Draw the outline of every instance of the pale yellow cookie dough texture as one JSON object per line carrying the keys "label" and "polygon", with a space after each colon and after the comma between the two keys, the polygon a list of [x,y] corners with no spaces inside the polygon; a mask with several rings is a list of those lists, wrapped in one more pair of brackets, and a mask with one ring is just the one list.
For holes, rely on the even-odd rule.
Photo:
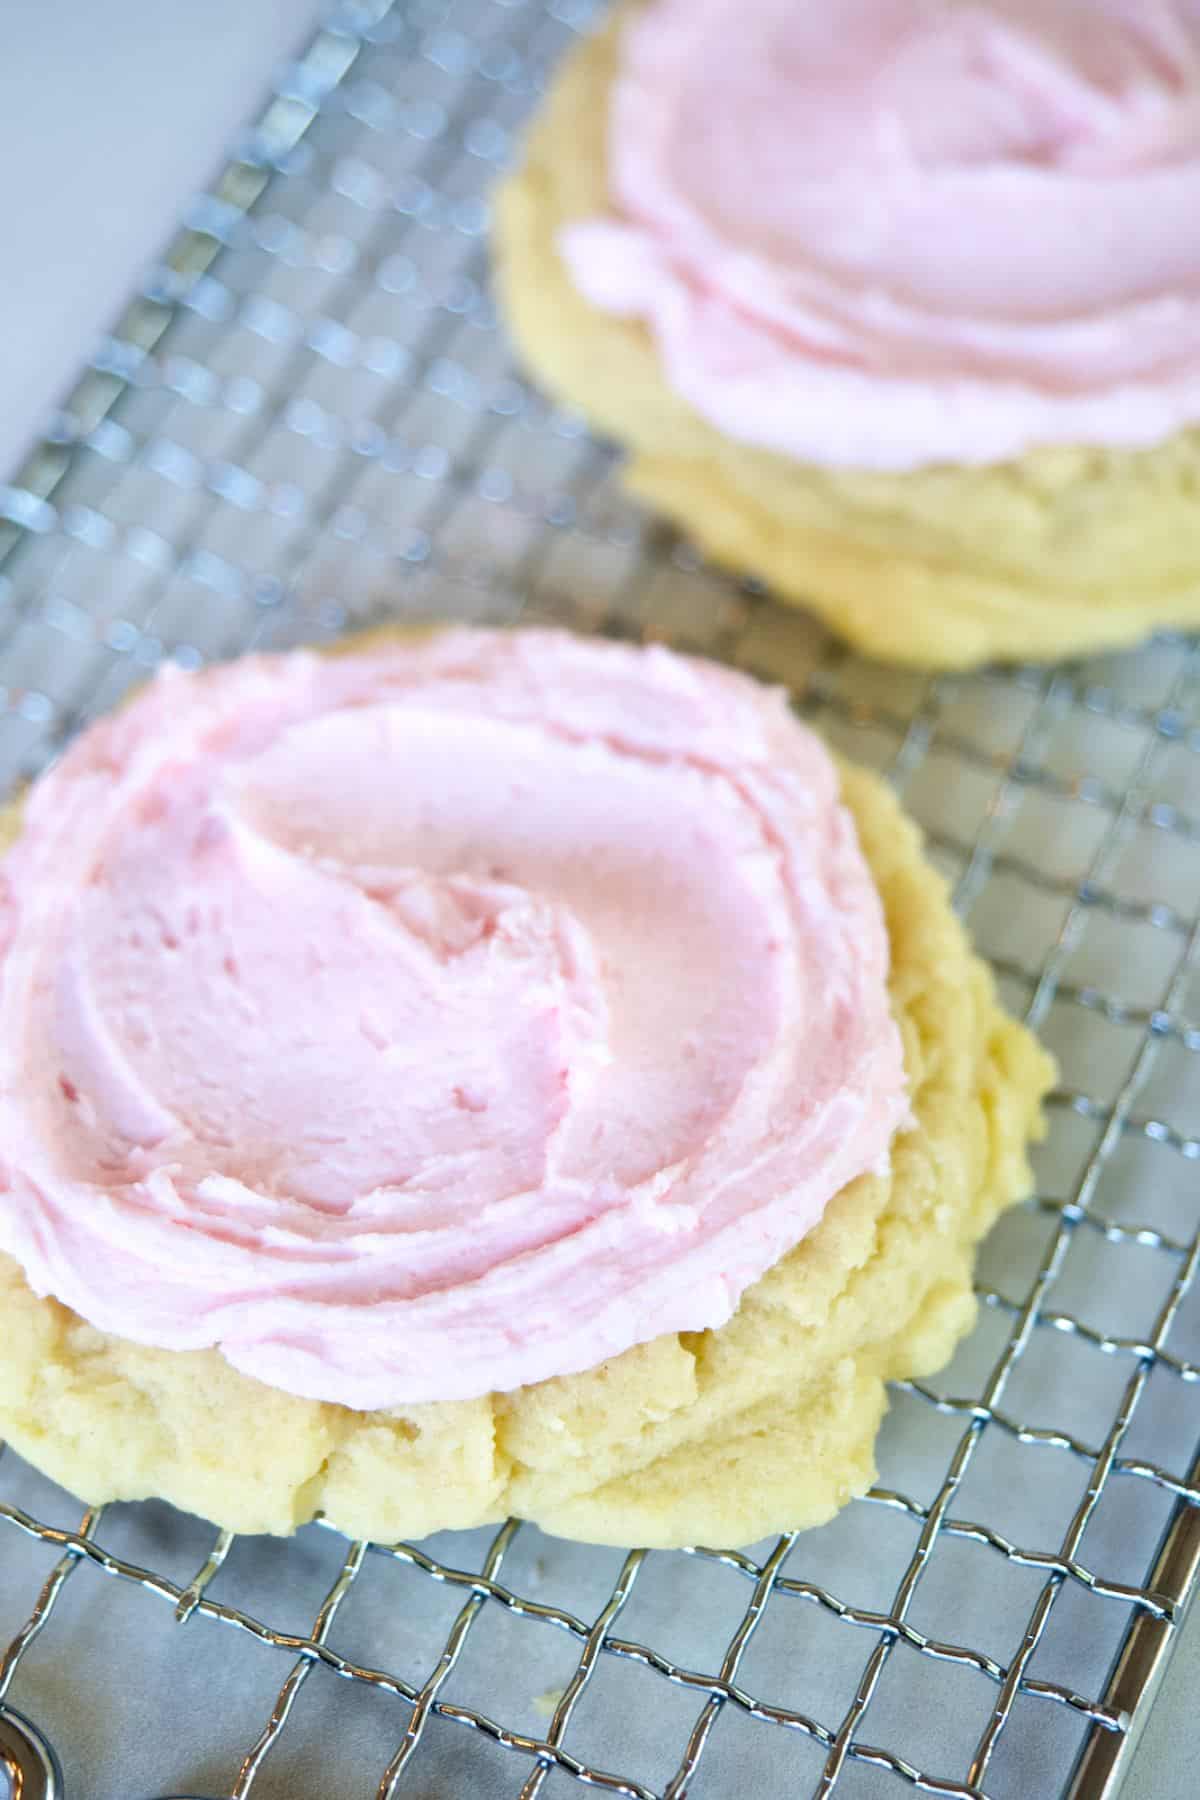
{"label": "pale yellow cookie dough texture", "polygon": [[573,288],[555,245],[564,225],[607,213],[606,135],[619,29],[639,0],[623,0],[607,28],[570,56],[528,138],[522,165],[496,195],[494,244],[501,301],[519,350],[550,393],[628,449],[625,477],[632,490],[690,534],[715,561],[766,580],[778,597],[808,606],[868,656],[931,668],[964,668],[993,660],[1040,660],[1132,644],[1156,628],[1200,625],[1200,431],[1187,431],[1148,453],[1082,448],[1047,449],[985,470],[946,465],[906,474],[832,471],[733,441],[708,424],[668,387],[647,329],[593,309]]}
{"label": "pale yellow cookie dough texture", "polygon": [[471,1401],[365,1413],[287,1396],[233,1370],[216,1351],[182,1353],[142,1347],[97,1331],[57,1302],[34,1297],[15,1262],[0,1256],[0,1432],[27,1459],[90,1502],[160,1496],[234,1530],[288,1533],[320,1512],[351,1535],[390,1540],[523,1515],[556,1534],[602,1542],[673,1546],[696,1541],[748,1543],[773,1530],[817,1525],[869,1485],[887,1378],[927,1375],[943,1364],[976,1315],[971,1283],[973,1247],[1002,1209],[1028,1191],[1027,1141],[1040,1130],[1040,1101],[1053,1074],[1048,1057],[997,1006],[990,974],[974,955],[912,827],[883,783],[862,771],[843,770],[844,793],[883,899],[892,952],[891,1002],[902,1033],[916,1124],[895,1141],[890,1175],[860,1178],[837,1195],[818,1227],[744,1296],[733,1320],[717,1331],[661,1337],[585,1373]]}

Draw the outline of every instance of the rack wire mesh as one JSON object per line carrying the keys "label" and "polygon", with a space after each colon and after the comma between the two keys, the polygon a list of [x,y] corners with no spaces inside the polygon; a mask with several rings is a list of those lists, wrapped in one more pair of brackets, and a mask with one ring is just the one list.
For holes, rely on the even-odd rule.
{"label": "rack wire mesh", "polygon": [[854,660],[804,617],[707,568],[686,544],[630,506],[613,480],[613,456],[515,373],[487,290],[487,191],[566,44],[590,23],[590,0],[380,0],[334,12],[112,333],[18,480],[0,492],[0,776],[16,783],[151,667],[330,636],[385,616],[546,619],[696,648],[791,684],[800,708],[852,755],[887,771],[917,816],[1013,1006],[1045,1035],[1063,1064],[1035,1199],[997,1230],[981,1262],[982,1324],[942,1379],[898,1387],[880,1446],[880,1486],[824,1530],[745,1549],[620,1554],[558,1543],[520,1525],[406,1545],[349,1544],[316,1526],[290,1544],[230,1539],[155,1504],[84,1512],[7,1452],[0,1463],[0,1694],[58,1746],[71,1799],[116,1800],[181,1787],[224,1796],[555,1796],[589,1786],[632,1799],[917,1791],[970,1800],[1114,1794],[1200,1564],[1200,643],[1169,635],[1122,659],[933,679]]}

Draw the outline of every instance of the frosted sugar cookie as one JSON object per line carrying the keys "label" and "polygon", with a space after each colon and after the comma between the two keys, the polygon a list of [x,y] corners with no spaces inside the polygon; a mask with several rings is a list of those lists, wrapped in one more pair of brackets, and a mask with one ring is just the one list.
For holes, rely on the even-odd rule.
{"label": "frosted sugar cookie", "polygon": [[607,28],[570,57],[528,139],[521,167],[498,192],[495,236],[501,297],[523,358],[553,393],[627,448],[629,486],[695,537],[716,560],[765,578],[780,596],[810,606],[866,653],[932,667],[964,667],[989,659],[1040,659],[1134,642],[1156,627],[1200,625],[1200,5],[1190,0],[1137,8],[1111,0],[846,0],[820,7],[773,0],[622,0]]}
{"label": "frosted sugar cookie", "polygon": [[0,1429],[21,1453],[90,1500],[160,1495],[239,1530],[288,1531],[320,1510],[354,1535],[411,1536],[518,1512],[566,1534],[667,1544],[818,1522],[867,1483],[886,1377],[933,1370],[972,1321],[971,1251],[998,1211],[1022,1193],[1049,1062],[1002,1012],[912,828],[877,779],[836,765],[778,692],[713,664],[551,633],[454,631],[323,656],[255,657],[201,674],[163,673],[116,716],[91,728],[31,790],[4,867],[0,1013]]}

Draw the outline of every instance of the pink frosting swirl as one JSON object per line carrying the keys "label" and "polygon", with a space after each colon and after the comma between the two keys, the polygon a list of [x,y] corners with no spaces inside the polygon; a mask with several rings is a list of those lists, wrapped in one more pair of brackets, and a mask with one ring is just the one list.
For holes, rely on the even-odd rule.
{"label": "pink frosting swirl", "polygon": [[304,653],[248,660],[204,675],[162,674],[123,713],[90,729],[30,792],[22,835],[5,860],[6,924],[0,968],[0,1243],[32,1282],[108,1332],[167,1348],[218,1346],[233,1365],[284,1390],[360,1408],[468,1397],[583,1368],[662,1332],[724,1322],[743,1290],[807,1232],[840,1186],[881,1162],[906,1108],[901,1048],[886,996],[887,947],[879,902],[826,753],[774,690],[700,662],[548,634],[459,632],[334,659]]}
{"label": "pink frosting swirl", "polygon": [[609,124],[609,176],[614,215],[567,226],[559,244],[578,290],[600,308],[648,322],[669,384],[707,420],[735,439],[824,465],[904,470],[939,461],[985,465],[1050,443],[1145,447],[1200,419],[1200,0],[839,0],[835,6],[763,0],[654,0],[624,28]]}

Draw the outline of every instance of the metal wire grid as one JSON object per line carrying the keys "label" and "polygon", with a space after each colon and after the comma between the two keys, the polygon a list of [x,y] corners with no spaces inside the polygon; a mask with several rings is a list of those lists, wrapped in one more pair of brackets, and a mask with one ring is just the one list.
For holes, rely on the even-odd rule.
{"label": "metal wire grid", "polygon": [[[605,1571],[600,1604],[565,1603],[591,1552],[555,1550],[563,1600],[534,1599],[539,1562],[505,1579],[537,1534],[511,1522],[492,1537],[344,1547],[310,1628],[283,1629],[284,1587],[259,1607],[217,1597],[241,1550],[220,1533],[190,1579],[113,1548],[113,1523],[136,1535],[154,1509],[88,1510],[74,1531],[19,1503],[21,1465],[0,1460],[0,1520],[59,1557],[0,1665],[0,1697],[44,1717],[49,1663],[72,1653],[66,1624],[36,1648],[79,1568],[168,1603],[198,1665],[213,1673],[211,1620],[292,1661],[261,1731],[230,1758],[223,1794],[301,1794],[300,1777],[278,1747],[303,1729],[297,1699],[317,1668],[398,1703],[383,1775],[345,1745],[311,1792],[375,1791],[384,1800],[446,1768],[443,1722],[513,1754],[436,1792],[552,1794],[580,1783],[641,1800],[750,1792],[869,1794],[903,1785],[959,1799],[1111,1793],[1193,1584],[1200,1553],[1200,1416],[1189,1404],[1200,1376],[1200,1217],[1194,1166],[1200,1159],[1200,807],[1200,644],[1172,637],[1120,662],[926,680],[857,663],[801,618],[708,570],[671,534],[637,516],[610,481],[610,456],[514,377],[486,290],[484,192],[565,43],[589,22],[587,0],[383,0],[334,15],[115,333],[18,483],[0,493],[8,555],[0,573],[0,759],[9,781],[30,772],[149,667],[332,634],[378,616],[553,617],[584,629],[665,637],[792,682],[800,706],[855,755],[886,769],[920,818],[1015,1006],[1057,1046],[1065,1067],[1039,1199],[1015,1216],[984,1258],[984,1325],[940,1385],[904,1384],[881,1443],[882,1485],[831,1528],[750,1551],[632,1552]],[[455,1601],[411,1677],[334,1646],[352,1601],[392,1569]],[[537,1663],[547,1628],[572,1656],[537,1725],[458,1692],[487,1620],[521,1630],[515,1657]],[[678,1619],[707,1617],[718,1577],[744,1596],[692,1660],[669,1649]],[[815,1643],[851,1671],[835,1703],[812,1668],[796,1696],[787,1671]],[[72,1660],[71,1679],[85,1704],[95,1701],[97,1670]],[[883,1541],[894,1527],[903,1542],[889,1593]],[[616,1670],[645,1682],[590,1704]],[[497,1694],[507,1678],[494,1648],[482,1658]],[[911,1751],[923,1707],[933,1749]],[[676,1742],[674,1699],[693,1709]]]}

